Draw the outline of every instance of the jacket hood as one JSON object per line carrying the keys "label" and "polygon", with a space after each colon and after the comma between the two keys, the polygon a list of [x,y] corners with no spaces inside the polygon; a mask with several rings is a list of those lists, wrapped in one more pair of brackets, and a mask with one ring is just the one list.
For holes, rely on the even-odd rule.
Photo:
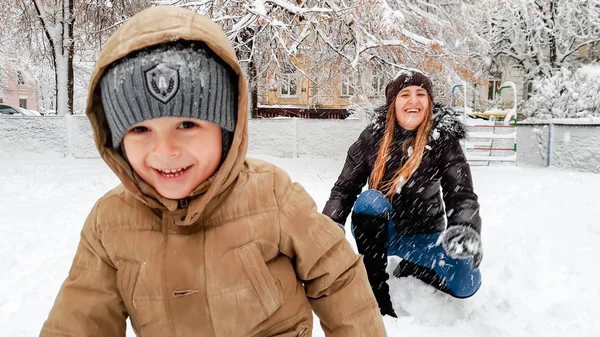
{"label": "jacket hood", "polygon": [[[429,136],[430,142],[435,141],[440,141],[457,139],[458,140],[466,137],[466,129],[463,123],[458,119],[455,111],[450,108],[439,103],[435,103],[433,106],[433,126]],[[370,124],[374,133],[378,138],[383,136],[383,133],[385,129],[387,110],[386,106],[379,106],[373,112]]]}
{"label": "jacket hood", "polygon": [[225,160],[214,175],[195,189],[190,196],[191,200],[188,207],[188,214],[195,214],[183,220],[182,225],[191,225],[192,219],[199,220],[195,216],[211,209],[217,204],[216,200],[235,180],[243,167],[246,155],[248,139],[248,103],[247,82],[234,50],[222,29],[208,18],[189,10],[170,6],[158,6],[144,10],[133,17],[117,30],[104,45],[90,80],[86,113],[92,126],[95,143],[102,158],[118,177],[127,191],[151,208],[173,211],[178,208],[178,200],[167,199],[158,194],[155,189],[139,179],[127,161],[119,151],[107,146],[110,133],[101,100],[99,81],[107,68],[113,63],[133,52],[148,47],[179,40],[202,41],[238,75],[238,94],[237,121],[230,149]]}
{"label": "jacket hood", "polygon": [[458,140],[466,138],[466,127],[460,120],[456,112],[450,108],[441,104],[437,103],[434,104],[433,113],[434,118],[433,127],[430,136],[430,140],[436,141],[437,140]]}

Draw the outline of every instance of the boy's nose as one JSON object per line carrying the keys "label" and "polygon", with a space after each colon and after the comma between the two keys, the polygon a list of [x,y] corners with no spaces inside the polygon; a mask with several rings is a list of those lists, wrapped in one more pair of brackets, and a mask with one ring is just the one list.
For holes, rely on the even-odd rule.
{"label": "boy's nose", "polygon": [[161,137],[157,142],[155,149],[155,153],[164,158],[168,158],[175,157],[179,156],[181,153],[181,149],[175,140],[168,136],[166,137]]}

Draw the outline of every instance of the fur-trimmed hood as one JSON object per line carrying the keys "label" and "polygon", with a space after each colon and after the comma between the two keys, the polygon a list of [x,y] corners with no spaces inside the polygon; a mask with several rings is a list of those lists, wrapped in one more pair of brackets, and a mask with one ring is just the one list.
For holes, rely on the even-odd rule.
{"label": "fur-trimmed hood", "polygon": [[[429,136],[429,142],[444,141],[455,139],[462,139],[466,137],[466,128],[462,122],[459,119],[455,111],[444,105],[436,102],[433,107],[433,127]],[[386,106],[380,106],[373,111],[373,113],[370,124],[374,134],[379,140],[383,135],[385,128],[387,110]]]}

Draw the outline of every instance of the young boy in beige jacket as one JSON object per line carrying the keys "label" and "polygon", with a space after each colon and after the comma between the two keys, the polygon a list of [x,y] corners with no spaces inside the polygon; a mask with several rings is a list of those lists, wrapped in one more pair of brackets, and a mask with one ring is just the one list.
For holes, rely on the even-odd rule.
{"label": "young boy in beige jacket", "polygon": [[222,30],[207,18],[184,9],[172,7],[155,7],[139,13],[122,26],[105,44],[91,79],[86,113],[90,119],[99,153],[123,183],[97,201],[83,227],[80,243],[69,274],[42,329],[41,336],[98,337],[125,337],[127,316],[139,337],[192,336],[312,336],[312,310],[318,315],[326,336],[385,337],[383,322],[367,279],[362,259],[353,251],[336,224],[317,210],[314,201],[300,185],[292,182],[284,171],[266,162],[246,158],[248,105],[247,83],[231,45]]}

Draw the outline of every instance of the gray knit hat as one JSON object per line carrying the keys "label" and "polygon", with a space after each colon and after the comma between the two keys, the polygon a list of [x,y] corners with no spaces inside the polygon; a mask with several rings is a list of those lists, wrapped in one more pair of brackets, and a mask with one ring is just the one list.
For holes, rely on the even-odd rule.
{"label": "gray knit hat", "polygon": [[163,117],[176,117],[201,119],[219,125],[224,131],[233,132],[236,124],[237,110],[237,84],[236,77],[232,70],[203,43],[179,41],[150,47],[134,53],[115,63],[107,70],[100,81],[102,103],[111,134],[112,148],[118,148],[121,144],[124,136],[131,126],[143,121]]}

